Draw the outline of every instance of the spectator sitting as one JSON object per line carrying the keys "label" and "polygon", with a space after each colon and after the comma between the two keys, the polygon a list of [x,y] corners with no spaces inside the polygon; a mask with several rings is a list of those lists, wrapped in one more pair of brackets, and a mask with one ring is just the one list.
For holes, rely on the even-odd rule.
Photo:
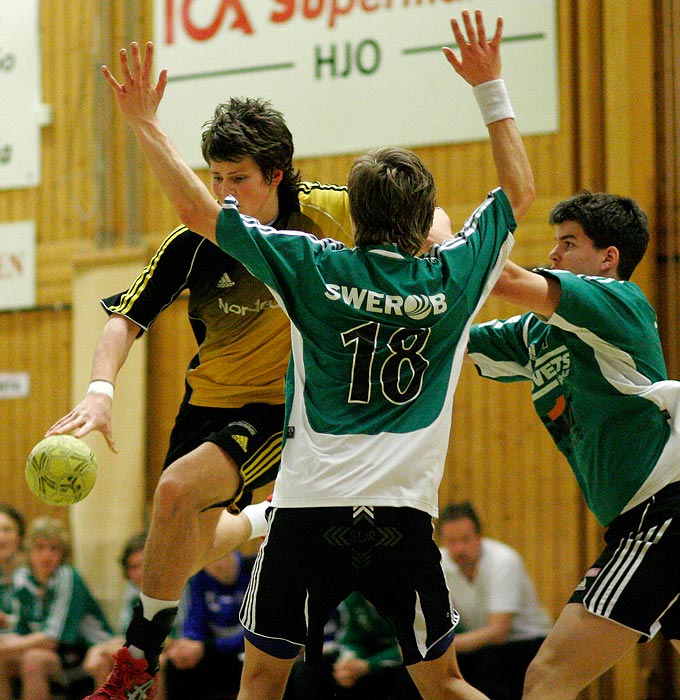
{"label": "spectator sitting", "polygon": [[517,551],[505,544],[482,536],[480,521],[471,504],[466,501],[446,506],[440,513],[438,525],[443,569],[455,608],[460,612],[462,632],[455,635],[455,643],[460,669],[467,681],[494,700],[521,700],[525,671],[551,628],[550,618],[538,601],[534,586]]}
{"label": "spectator sitting", "polygon": [[320,663],[310,663],[305,660],[304,652],[300,653],[293,666],[286,688],[283,700],[318,700],[322,698],[331,698],[337,687],[332,674],[332,667],[338,656],[339,640],[341,632],[340,619],[340,612],[337,607],[324,626],[324,635],[322,659]]}
{"label": "spectator sitting", "polygon": [[13,697],[12,679],[21,679],[21,700],[43,700],[50,697],[50,683],[64,680],[64,673],[80,665],[89,646],[109,638],[111,631],[105,616],[80,575],[68,561],[70,554],[70,541],[64,524],[58,519],[43,517],[32,521],[26,536],[27,564],[18,568],[14,579],[19,618],[15,632],[0,636],[0,700],[9,700]]}
{"label": "spectator sitting", "polygon": [[338,687],[337,697],[349,700],[417,700],[420,696],[403,664],[393,627],[366,598],[357,592],[353,592],[340,604],[341,622],[341,632],[339,642],[339,656],[333,666],[333,676]]}
{"label": "spectator sitting", "polygon": [[13,577],[18,567],[24,560],[22,545],[25,528],[23,516],[16,510],[7,504],[0,503],[0,634],[14,632],[18,618],[18,602],[13,594]]}
{"label": "spectator sitting", "polygon": [[119,634],[91,647],[87,652],[83,664],[84,669],[92,676],[96,688],[102,685],[113,668],[114,662],[113,656],[124,642],[124,634],[131,619],[134,606],[139,600],[139,596],[143,569],[143,556],[146,539],[146,532],[133,535],[126,543],[120,560],[126,580],[123,602],[120,613],[118,628]]}
{"label": "spectator sitting", "polygon": [[392,625],[363,595],[355,591],[343,601],[338,609],[338,625],[335,641],[323,645],[326,650],[321,664],[311,664],[301,660],[296,661],[283,700],[318,700],[322,698],[335,698],[345,700],[419,700],[420,696],[403,664]]}
{"label": "spectator sitting", "polygon": [[180,638],[173,641],[166,647],[164,669],[165,691],[168,700],[184,700],[190,697],[194,700],[201,698],[235,698],[239,690],[244,646],[244,631],[239,620],[239,611],[250,577],[253,559],[235,551],[206,566],[191,578],[188,585],[188,601]]}

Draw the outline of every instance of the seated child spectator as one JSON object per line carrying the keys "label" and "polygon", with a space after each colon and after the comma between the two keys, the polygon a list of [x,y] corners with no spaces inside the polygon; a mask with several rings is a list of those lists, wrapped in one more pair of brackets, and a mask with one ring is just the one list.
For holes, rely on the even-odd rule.
{"label": "seated child spectator", "polygon": [[235,698],[239,690],[244,646],[244,631],[239,620],[239,611],[251,574],[253,559],[235,551],[207,566],[191,578],[188,584],[188,600],[180,638],[173,641],[166,647],[164,669],[165,691],[167,700],[178,700],[206,698]]}
{"label": "seated child spectator", "polygon": [[420,696],[403,664],[393,627],[364,596],[355,591],[339,605],[339,624],[335,641],[329,648],[321,664],[309,664],[301,660],[296,661],[284,696],[285,700],[318,700],[328,698],[347,700],[419,700]]}
{"label": "seated child spectator", "polygon": [[78,572],[68,562],[70,555],[70,541],[66,528],[60,520],[48,516],[33,520],[26,535],[27,564],[16,570],[14,579],[15,587],[14,594],[18,602],[18,619],[15,632],[0,636],[0,700],[11,700],[13,696],[13,679],[19,679],[21,683],[21,700],[43,700],[50,697],[50,683],[62,681],[64,672],[77,667],[81,664],[89,646],[108,639],[111,635],[111,629],[101,609]]}
{"label": "seated child spectator", "polygon": [[8,504],[0,503],[0,634],[14,632],[17,620],[18,603],[13,594],[13,578],[18,567],[24,561],[22,545],[25,528],[23,516],[16,510]]}
{"label": "seated child spectator", "polygon": [[349,700],[417,700],[420,696],[403,664],[393,627],[364,596],[355,591],[340,606],[342,632],[339,641],[339,656],[333,666],[333,676],[338,687],[337,697]]}

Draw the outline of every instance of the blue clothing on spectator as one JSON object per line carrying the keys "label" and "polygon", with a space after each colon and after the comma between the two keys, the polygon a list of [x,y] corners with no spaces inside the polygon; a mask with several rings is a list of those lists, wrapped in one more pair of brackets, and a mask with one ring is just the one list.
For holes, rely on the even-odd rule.
{"label": "blue clothing on spectator", "polygon": [[244,630],[239,620],[239,612],[250,578],[254,557],[244,557],[236,551],[239,570],[235,583],[225,584],[203,570],[192,577],[185,590],[186,606],[179,636],[204,643],[204,655],[194,668],[178,669],[169,657],[165,667],[166,693],[168,700],[210,700],[235,697],[239,689],[242,666],[242,653],[244,649]]}
{"label": "blue clothing on spectator", "polygon": [[183,636],[212,646],[222,653],[238,653],[244,649],[244,631],[239,619],[239,611],[251,573],[243,564],[243,558],[238,552],[240,570],[237,580],[232,584],[224,584],[203,570],[194,575],[189,582],[189,601],[182,632]]}

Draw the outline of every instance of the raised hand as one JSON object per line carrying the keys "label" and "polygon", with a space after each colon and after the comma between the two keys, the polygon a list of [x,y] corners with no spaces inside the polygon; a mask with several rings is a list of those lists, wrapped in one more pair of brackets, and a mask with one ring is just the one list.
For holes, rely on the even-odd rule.
{"label": "raised hand", "polygon": [[143,58],[141,54],[140,45],[136,42],[132,42],[130,46],[130,59],[125,48],[121,49],[119,56],[122,76],[122,84],[117,80],[107,66],[101,66],[102,73],[114,92],[120,111],[129,122],[142,121],[154,118],[158,105],[162,99],[167,83],[167,70],[162,69],[155,85],[151,84],[151,76],[153,65],[153,46],[152,42],[147,42]]}
{"label": "raised hand", "polygon": [[463,10],[462,17],[467,35],[467,40],[457,19],[451,18],[451,27],[459,49],[460,59],[450,47],[443,47],[443,52],[448,61],[460,76],[473,86],[500,78],[501,73],[500,47],[503,22],[502,17],[498,17],[495,34],[491,41],[487,40],[482,13],[479,9],[475,11],[475,25],[468,10]]}

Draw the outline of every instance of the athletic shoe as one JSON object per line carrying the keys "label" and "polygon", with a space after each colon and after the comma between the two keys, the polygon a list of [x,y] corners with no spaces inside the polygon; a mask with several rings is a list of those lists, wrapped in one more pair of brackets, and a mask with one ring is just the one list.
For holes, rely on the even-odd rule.
{"label": "athletic shoe", "polygon": [[156,691],[155,684],[158,675],[151,675],[147,670],[148,665],[146,659],[136,659],[132,657],[127,647],[122,647],[114,656],[115,661],[114,667],[106,681],[101,687],[83,700],[153,700]]}

